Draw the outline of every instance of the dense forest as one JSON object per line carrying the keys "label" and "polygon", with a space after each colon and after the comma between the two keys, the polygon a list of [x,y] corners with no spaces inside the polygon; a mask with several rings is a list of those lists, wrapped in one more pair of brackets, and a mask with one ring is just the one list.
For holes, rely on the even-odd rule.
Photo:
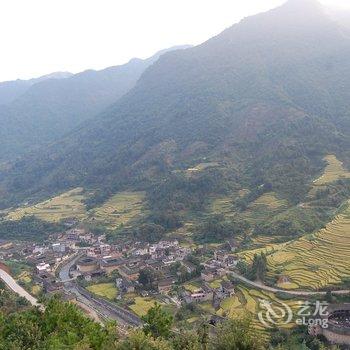
{"label": "dense forest", "polygon": [[[173,317],[156,304],[143,318],[144,324],[143,329],[131,330],[126,336],[119,334],[116,323],[111,322],[103,326],[87,318],[74,304],[61,302],[58,298],[53,298],[46,303],[44,311],[40,311],[36,308],[19,309],[15,308],[10,311],[3,307],[0,314],[0,350],[55,350],[59,349],[74,350],[179,350],[261,350],[265,349],[288,350],[324,350],[328,348],[319,340],[308,337],[305,329],[298,329],[290,333],[283,331],[273,330],[269,345],[252,327],[249,319],[239,319],[232,321],[228,321],[216,326],[214,333],[211,326],[204,320],[202,325],[197,331],[187,330],[177,330],[173,328]],[[0,303],[9,302],[4,297],[7,292],[0,288]]]}

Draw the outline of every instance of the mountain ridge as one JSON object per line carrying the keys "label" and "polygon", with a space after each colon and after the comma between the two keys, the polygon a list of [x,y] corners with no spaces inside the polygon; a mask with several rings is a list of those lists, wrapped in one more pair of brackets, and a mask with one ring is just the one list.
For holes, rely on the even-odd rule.
{"label": "mountain ridge", "polygon": [[[35,80],[30,80],[25,83],[31,85],[5,106],[0,106],[0,120],[7,128],[0,131],[0,161],[7,161],[22,155],[27,152],[28,148],[36,149],[41,146],[54,141],[76,127],[82,122],[92,117],[100,112],[110,104],[114,102],[133,87],[145,69],[157,60],[167,50],[159,52],[146,60],[132,60],[124,65],[109,67],[99,71],[89,70],[60,79],[51,79],[53,75],[48,75]],[[188,46],[180,46],[173,49],[180,49]]]}
{"label": "mountain ridge", "polygon": [[[302,200],[312,179],[322,168],[324,155],[330,152],[349,164],[349,154],[350,66],[350,39],[316,6],[314,12],[312,5],[301,15],[300,1],[292,1],[278,8],[244,20],[197,47],[165,54],[144,72],[135,87],[96,118],[86,122],[59,142],[43,152],[11,165],[10,169],[0,174],[0,188],[4,196],[11,193],[14,201],[25,197],[82,185],[108,194],[117,188],[132,186],[139,189],[148,189],[150,196],[168,191],[166,207],[177,201],[186,206],[190,200],[180,187],[180,183],[195,195],[209,195],[244,185],[252,187],[267,183],[278,193],[296,203]],[[221,167],[189,179],[176,174],[205,160],[220,162]],[[202,183],[202,189],[198,190],[198,182]]]}

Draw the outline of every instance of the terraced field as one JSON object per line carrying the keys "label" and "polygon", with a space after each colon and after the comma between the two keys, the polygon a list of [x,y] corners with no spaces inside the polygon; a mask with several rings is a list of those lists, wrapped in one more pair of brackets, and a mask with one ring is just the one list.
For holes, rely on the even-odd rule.
{"label": "terraced field", "polygon": [[218,198],[214,200],[211,207],[211,212],[219,214],[224,214],[227,216],[233,216],[238,215],[243,218],[251,222],[256,222],[265,220],[270,217],[277,213],[282,211],[288,207],[287,201],[278,198],[274,192],[270,192],[262,195],[249,205],[249,207],[242,213],[238,213],[234,211],[233,204],[233,197],[224,197]]}
{"label": "terraced field", "polygon": [[50,222],[58,222],[62,220],[72,218],[83,219],[87,213],[83,201],[85,198],[82,188],[77,188],[45,201],[32,206],[20,208],[9,213],[5,218],[9,220],[19,220],[26,216],[30,216],[33,215],[42,220]]}
{"label": "terraced field", "polygon": [[215,198],[211,205],[210,211],[216,214],[224,214],[227,216],[232,216],[236,213],[233,210],[233,198],[232,198],[228,196],[227,197]]}
{"label": "terraced field", "polygon": [[[236,287],[236,292],[234,296],[223,300],[220,305],[220,309],[216,311],[216,315],[232,318],[237,318],[249,315],[252,317],[252,321],[255,328],[262,331],[266,330],[264,326],[258,319],[258,313],[264,309],[261,306],[261,299],[271,303],[276,307],[281,306],[281,302],[289,306],[295,314],[299,309],[299,300],[294,299],[286,300],[281,300],[272,293],[260,291],[254,289],[250,289],[244,286],[240,285]],[[282,323],[286,320],[281,320],[281,327],[291,327],[295,324],[284,325]]]}
{"label": "terraced field", "polygon": [[335,155],[329,155],[324,158],[327,163],[328,163],[324,171],[323,175],[316,180],[314,182],[315,185],[325,185],[325,184],[333,182],[342,178],[350,178],[350,172],[345,169],[344,170],[343,163],[337,159]]}
{"label": "terraced field", "polygon": [[142,215],[145,193],[143,192],[119,192],[104,204],[100,207],[87,211],[84,202],[86,196],[82,188],[76,188],[53,198],[29,207],[24,207],[8,212],[5,218],[8,220],[19,220],[26,216],[34,216],[42,220],[50,222],[58,222],[62,220],[74,218],[83,222],[86,221],[90,223],[99,224],[112,229],[116,228],[121,224],[126,224],[131,220],[138,216]]}
{"label": "terraced field", "polygon": [[120,224],[127,224],[131,220],[139,216],[143,213],[143,206],[144,202],[145,194],[144,192],[120,192],[115,195],[102,206],[98,208],[94,209],[89,212],[89,222],[97,223],[102,224],[107,227],[113,229],[117,228]]}
{"label": "terraced field", "polygon": [[276,194],[272,192],[268,193],[265,193],[254,201],[249,206],[241,215],[242,218],[253,224],[261,223],[271,218],[275,215],[283,211],[288,208],[288,203],[284,200],[277,198]]}
{"label": "terraced field", "polygon": [[254,253],[264,251],[268,253],[268,265],[269,271],[268,276],[272,279],[277,278],[277,274],[289,277],[291,284],[288,288],[317,290],[329,286],[339,285],[346,279],[350,277],[350,207],[349,203],[344,211],[322,229],[314,234],[306,236],[282,245],[272,245],[262,249],[243,253],[244,257],[249,260],[253,257]]}

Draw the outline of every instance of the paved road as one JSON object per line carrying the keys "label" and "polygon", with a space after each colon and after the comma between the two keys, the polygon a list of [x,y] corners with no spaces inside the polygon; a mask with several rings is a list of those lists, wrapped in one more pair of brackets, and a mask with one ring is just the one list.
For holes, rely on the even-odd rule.
{"label": "paved road", "polygon": [[[234,272],[230,271],[230,274],[235,278],[245,283],[258,289],[268,291],[274,293],[283,293],[287,295],[294,296],[309,296],[326,295],[326,292],[316,291],[312,291],[286,290],[272,287],[256,282],[250,280]],[[350,294],[350,290],[337,290],[332,292],[332,294],[339,295],[343,295]]]}
{"label": "paved road", "polygon": [[115,320],[121,325],[126,327],[131,326],[141,326],[142,322],[135,314],[103,299],[94,296],[84,289],[78,286],[75,282],[71,280],[69,273],[70,269],[82,255],[78,255],[69,261],[60,268],[59,275],[60,279],[64,282],[64,286],[65,290],[75,295],[78,301],[86,306],[91,310],[99,315],[103,319],[110,319]]}
{"label": "paved road", "polygon": [[39,306],[39,304],[36,298],[31,295],[13,279],[8,273],[1,269],[0,270],[0,278],[6,283],[9,288],[22,297],[24,297],[28,301],[34,306]]}

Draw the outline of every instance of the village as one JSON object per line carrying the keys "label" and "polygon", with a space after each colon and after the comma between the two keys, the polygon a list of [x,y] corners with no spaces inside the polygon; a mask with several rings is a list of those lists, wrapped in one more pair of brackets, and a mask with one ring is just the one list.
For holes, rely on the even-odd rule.
{"label": "village", "polygon": [[60,269],[74,259],[74,263],[69,270],[68,280],[74,280],[81,287],[94,291],[94,286],[109,283],[117,292],[114,298],[108,298],[123,305],[124,298],[132,295],[141,297],[150,297],[154,300],[159,300],[179,307],[185,304],[205,302],[210,302],[213,306],[220,305],[220,301],[235,294],[234,283],[229,279],[230,271],[235,270],[238,260],[235,254],[236,246],[228,242],[209,252],[183,246],[176,240],[162,240],[153,244],[124,239],[114,244],[108,243],[105,235],[97,236],[84,229],[78,228],[71,228],[65,232],[50,238],[44,244],[0,241],[0,260],[5,261],[22,261],[31,267],[33,275],[33,283],[40,286],[42,295],[46,297],[55,294],[61,294],[62,298],[68,300],[75,299],[72,294],[64,288],[65,281],[59,275]]}

